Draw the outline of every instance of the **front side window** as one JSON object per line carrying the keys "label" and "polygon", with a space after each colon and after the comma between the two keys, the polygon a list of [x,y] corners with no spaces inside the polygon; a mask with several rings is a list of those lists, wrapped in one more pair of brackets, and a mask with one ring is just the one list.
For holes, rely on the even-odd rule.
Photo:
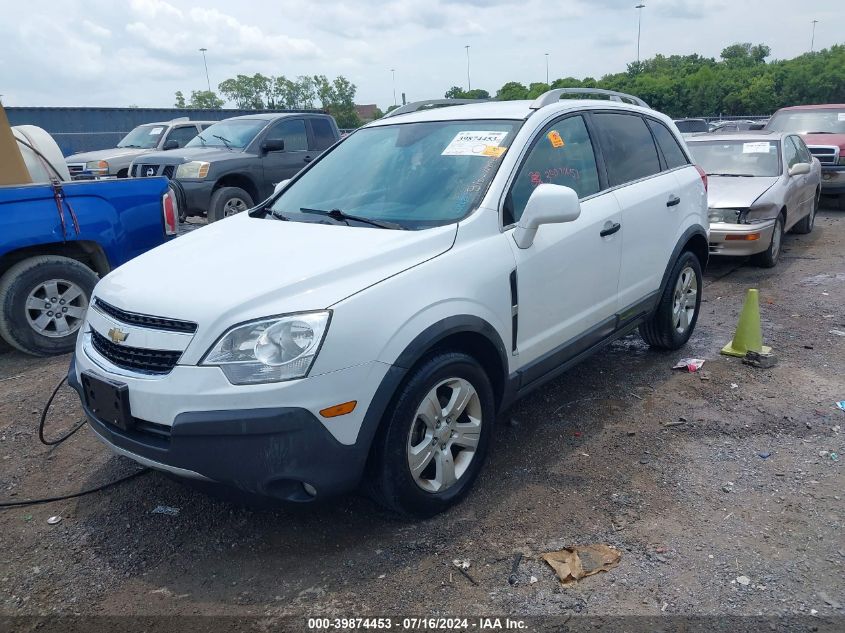
{"label": "front side window", "polygon": [[259,132],[267,125],[267,121],[262,119],[230,119],[213,124],[187,143],[186,147],[202,147],[243,148],[250,144]]}
{"label": "front side window", "polygon": [[300,214],[302,209],[313,209],[328,212],[335,209],[367,219],[395,223],[406,229],[421,229],[453,223],[468,215],[482,199],[520,125],[519,121],[471,120],[467,121],[440,121],[386,125],[359,129],[336,146],[286,188],[272,205],[272,210],[292,220],[313,221],[314,214]]}
{"label": "front side window", "polygon": [[676,137],[662,123],[649,119],[648,124],[652,131],[663,154],[668,169],[672,169],[689,164],[686,156],[677,141]]}
{"label": "front side window", "polygon": [[710,176],[726,176],[771,177],[781,175],[781,166],[777,141],[721,140],[723,141],[698,141],[687,143],[697,164]]}
{"label": "front side window", "polygon": [[158,146],[159,141],[167,126],[151,124],[152,125],[143,125],[135,128],[118,143],[116,147],[125,148],[133,148],[152,149]]}
{"label": "front side window", "polygon": [[268,133],[264,140],[283,140],[285,144],[285,151],[307,151],[307,138],[305,124],[303,120],[299,119],[290,119],[277,122]]}
{"label": "front side window", "polygon": [[591,139],[582,116],[572,116],[554,122],[544,128],[538,136],[518,172],[505,203],[505,215],[503,219],[503,225],[507,226],[516,222],[521,218],[530,195],[538,185],[545,183],[566,186],[574,189],[580,199],[596,193],[600,190],[597,167]]}
{"label": "front side window", "polygon": [[822,110],[802,110],[782,111],[775,114],[765,126],[766,130],[791,133],[806,134],[845,134],[845,109],[826,109]]}
{"label": "front side window", "polygon": [[660,172],[660,165],[656,148],[651,134],[643,118],[637,115],[610,113],[599,113],[594,115],[597,125],[601,131],[603,151],[611,186],[616,186],[653,175]]}
{"label": "front side window", "polygon": [[794,142],[793,137],[787,137],[784,149],[787,166],[790,170],[795,165],[801,162],[798,150]]}
{"label": "front side window", "polygon": [[812,164],[812,156],[803,140],[799,137],[792,137],[798,150],[800,161],[803,162]]}
{"label": "front side window", "polygon": [[195,126],[191,125],[192,126],[183,126],[174,128],[166,139],[168,141],[175,141],[178,143],[178,147],[183,147],[198,134]]}

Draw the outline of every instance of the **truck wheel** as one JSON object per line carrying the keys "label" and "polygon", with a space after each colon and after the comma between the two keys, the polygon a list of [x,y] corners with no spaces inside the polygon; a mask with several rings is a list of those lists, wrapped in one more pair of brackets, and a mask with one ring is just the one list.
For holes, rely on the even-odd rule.
{"label": "truck wheel", "polygon": [[79,261],[61,256],[38,256],[21,261],[10,268],[0,279],[0,334],[9,344],[26,353],[42,356],[66,353],[73,350],[78,333],[84,321],[92,291],[98,280],[97,274]]}
{"label": "truck wheel", "polygon": [[242,189],[237,187],[221,187],[213,193],[210,202],[208,213],[208,221],[211,222],[217,221],[244,211],[253,207],[254,203],[250,195]]}
{"label": "truck wheel", "polygon": [[694,329],[698,317],[701,299],[702,275],[700,262],[692,252],[684,251],[673,268],[666,286],[655,311],[650,319],[639,326],[639,334],[653,348],[672,350],[679,349],[688,341]]}
{"label": "truck wheel", "polygon": [[414,370],[396,397],[394,406],[387,412],[386,427],[374,443],[368,486],[376,501],[393,511],[405,516],[426,517],[443,511],[460,500],[468,492],[481,468],[489,445],[495,414],[493,390],[486,374],[477,361],[466,354],[454,352],[442,352],[430,357]]}
{"label": "truck wheel", "polygon": [[771,243],[766,250],[753,256],[753,262],[760,267],[773,268],[777,264],[781,250],[783,235],[784,220],[782,215],[777,217],[773,231]]}

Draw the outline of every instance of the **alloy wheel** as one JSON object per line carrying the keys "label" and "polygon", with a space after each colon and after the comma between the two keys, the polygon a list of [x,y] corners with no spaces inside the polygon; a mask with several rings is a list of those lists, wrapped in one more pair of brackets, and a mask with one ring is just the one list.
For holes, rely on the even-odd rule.
{"label": "alloy wheel", "polygon": [[25,305],[25,312],[28,324],[39,334],[52,338],[58,338],[67,336],[77,331],[81,326],[88,307],[88,300],[83,290],[76,284],[70,281],[61,279],[52,279],[39,284],[29,293]]}
{"label": "alloy wheel", "polygon": [[696,309],[698,294],[698,284],[696,274],[692,267],[688,266],[681,271],[676,282],[673,298],[673,325],[679,334],[684,334],[689,327],[693,319]]}

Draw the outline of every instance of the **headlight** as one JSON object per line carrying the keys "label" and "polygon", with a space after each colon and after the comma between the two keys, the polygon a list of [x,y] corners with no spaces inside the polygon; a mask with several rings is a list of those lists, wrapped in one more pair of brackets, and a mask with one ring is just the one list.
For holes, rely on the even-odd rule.
{"label": "headlight", "polygon": [[231,383],[238,385],[284,381],[306,377],[323,341],[330,318],[330,311],[294,314],[254,321],[231,328],[213,345],[200,364],[207,366],[219,366]]}
{"label": "headlight", "polygon": [[732,224],[740,223],[740,219],[741,210],[737,209],[711,209],[708,210],[709,219],[710,223],[734,223]]}
{"label": "headlight", "polygon": [[86,162],[85,166],[85,170],[90,172],[103,173],[108,173],[109,166],[107,162],[108,161],[100,160],[98,161],[90,161]]}
{"label": "headlight", "polygon": [[176,169],[174,178],[201,179],[206,177],[209,171],[210,163],[203,161],[192,161],[179,165]]}

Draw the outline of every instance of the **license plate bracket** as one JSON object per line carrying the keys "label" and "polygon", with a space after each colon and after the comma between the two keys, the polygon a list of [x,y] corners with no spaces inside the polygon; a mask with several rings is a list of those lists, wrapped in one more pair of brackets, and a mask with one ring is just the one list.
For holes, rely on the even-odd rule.
{"label": "license plate bracket", "polygon": [[134,422],[130,408],[128,385],[105,378],[88,371],[83,371],[81,377],[84,400],[86,406],[97,419],[103,422],[114,425],[125,431],[133,430]]}

